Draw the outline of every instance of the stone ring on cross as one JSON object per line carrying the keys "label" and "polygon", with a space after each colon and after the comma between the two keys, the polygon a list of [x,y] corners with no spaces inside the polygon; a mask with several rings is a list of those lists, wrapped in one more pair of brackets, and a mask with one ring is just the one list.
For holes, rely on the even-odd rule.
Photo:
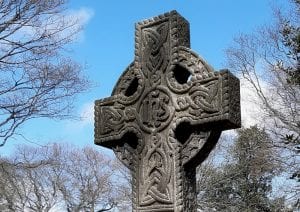
{"label": "stone ring on cross", "polygon": [[203,162],[216,144],[223,130],[238,128],[241,124],[240,109],[240,89],[239,80],[227,70],[217,72],[200,57],[190,49],[189,23],[175,11],[171,12],[137,23],[135,33],[135,55],[134,62],[130,64],[119,79],[110,97],[95,102],[95,144],[112,149],[120,160],[131,170],[132,178],[132,191],[133,211],[141,212],[160,211],[188,212],[196,211],[196,167]]}

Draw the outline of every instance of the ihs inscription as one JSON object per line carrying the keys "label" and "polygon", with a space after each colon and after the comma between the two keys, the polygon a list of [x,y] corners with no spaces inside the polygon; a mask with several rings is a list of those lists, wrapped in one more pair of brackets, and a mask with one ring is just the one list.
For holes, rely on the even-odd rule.
{"label": "ihs inscription", "polygon": [[143,21],[136,24],[135,41],[135,59],[124,72],[118,81],[113,91],[112,96],[95,102],[95,144],[113,149],[118,158],[132,171],[132,192],[133,211],[177,211],[196,211],[196,167],[204,161],[217,142],[222,131],[240,127],[240,103],[239,80],[227,70],[217,72],[211,67],[199,56],[190,49],[189,23],[175,11],[168,13]]}

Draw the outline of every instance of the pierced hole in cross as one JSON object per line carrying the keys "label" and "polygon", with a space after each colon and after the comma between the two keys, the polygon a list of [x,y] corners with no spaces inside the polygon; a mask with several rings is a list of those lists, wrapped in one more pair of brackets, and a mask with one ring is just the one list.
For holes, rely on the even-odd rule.
{"label": "pierced hole in cross", "polygon": [[179,124],[175,130],[175,136],[178,141],[183,144],[188,140],[193,131],[193,127],[189,124],[191,123],[185,122],[183,122]]}
{"label": "pierced hole in cross", "polygon": [[127,89],[125,90],[124,95],[128,97],[133,95],[137,90],[138,86],[138,78],[135,77],[130,83]]}
{"label": "pierced hole in cross", "polygon": [[176,64],[173,70],[173,75],[176,80],[179,84],[184,84],[190,81],[191,79],[191,75],[190,71],[189,71],[185,68],[178,64]]}
{"label": "pierced hole in cross", "polygon": [[134,149],[136,149],[136,148],[138,144],[138,138],[135,133],[131,132],[127,132],[122,138],[121,140],[125,143],[126,143]]}

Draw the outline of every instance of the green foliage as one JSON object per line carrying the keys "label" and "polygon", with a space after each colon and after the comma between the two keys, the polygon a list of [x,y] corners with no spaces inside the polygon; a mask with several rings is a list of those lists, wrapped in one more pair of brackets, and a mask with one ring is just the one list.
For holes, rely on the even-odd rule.
{"label": "green foliage", "polygon": [[[283,18],[283,19],[280,24],[281,30],[280,29],[280,34],[282,37],[282,42],[287,49],[288,49],[287,54],[287,55],[290,59],[294,61],[293,65],[285,66],[287,67],[282,67],[282,70],[288,75],[287,80],[287,82],[292,84],[299,85],[300,85],[300,29],[299,20],[295,22],[293,22],[287,18]],[[296,0],[293,2],[295,3],[296,11],[299,16],[300,13],[300,1]]]}
{"label": "green foliage", "polygon": [[284,207],[283,201],[276,200],[272,200],[268,197],[272,191],[272,179],[277,172],[280,171],[280,165],[275,162],[278,155],[272,146],[272,142],[266,132],[255,126],[253,127],[239,130],[237,138],[230,150],[232,160],[219,168],[211,166],[208,169],[206,166],[206,174],[209,174],[210,178],[206,183],[208,186],[204,190],[199,190],[199,204],[205,202],[207,208],[213,208],[219,211],[276,211],[275,208]]}
{"label": "green foliage", "polygon": [[240,203],[246,210],[260,210],[267,211],[270,209],[271,205],[268,199],[268,195],[272,190],[272,183],[271,185],[272,178],[278,168],[274,163],[276,154],[271,147],[271,141],[267,134],[262,130],[258,129],[256,126],[238,131],[238,137],[233,150],[233,157],[237,164],[232,165],[232,170],[235,170],[239,172],[235,180],[236,188],[235,190],[240,198]]}
{"label": "green foliage", "polygon": [[[240,76],[242,81],[245,86],[244,88],[253,92],[255,96],[251,97],[246,96],[244,101],[255,103],[257,108],[261,112],[259,117],[256,117],[257,123],[261,126],[265,127],[267,132],[272,136],[273,142],[273,146],[280,150],[281,155],[276,161],[280,160],[284,167],[284,172],[296,181],[299,181],[300,171],[299,167],[300,139],[300,61],[300,0],[291,0],[291,4],[285,4],[286,7],[278,7],[273,9],[274,13],[273,20],[258,28],[251,33],[238,35],[234,38],[233,43],[226,51],[227,55],[227,61],[229,68]],[[299,186],[295,186],[289,190],[289,195],[295,197],[293,201],[299,202]]]}

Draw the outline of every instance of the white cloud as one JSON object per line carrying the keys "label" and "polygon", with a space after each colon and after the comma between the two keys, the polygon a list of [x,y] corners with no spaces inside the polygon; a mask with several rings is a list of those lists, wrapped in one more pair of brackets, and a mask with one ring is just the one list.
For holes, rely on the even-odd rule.
{"label": "white cloud", "polygon": [[69,18],[73,20],[77,20],[79,25],[83,26],[87,24],[94,15],[94,11],[92,9],[84,7],[83,7],[76,10],[69,10],[68,15]]}
{"label": "white cloud", "polygon": [[93,126],[94,122],[94,104],[93,102],[89,102],[84,104],[83,105],[79,111],[79,119],[77,120],[67,121],[65,125],[67,131],[74,131],[78,132],[82,130],[86,127],[88,127]]}
{"label": "white cloud", "polygon": [[[76,10],[69,10],[67,15],[67,19],[71,20],[69,21],[74,21],[76,22],[76,26],[74,27],[83,28],[88,24],[88,23],[94,15],[94,10],[93,10],[89,8],[83,7]],[[81,31],[76,37],[77,40],[79,41],[83,41],[84,39],[84,31]]]}
{"label": "white cloud", "polygon": [[[240,78],[241,86],[241,109],[242,127],[249,127],[254,125],[258,125],[260,127],[265,128],[265,127],[269,128],[273,128],[274,122],[274,117],[270,118],[267,114],[264,108],[265,107],[260,96],[259,98],[257,92],[253,86],[250,82],[243,78]],[[261,92],[264,96],[270,105],[276,109],[281,109],[279,108],[280,102],[280,98],[278,98],[278,94],[276,94],[276,90],[267,82],[259,78],[259,85]],[[255,85],[258,86],[258,84]]]}
{"label": "white cloud", "polygon": [[92,124],[94,123],[94,102],[91,102],[84,104],[80,111],[80,115],[81,119],[80,121],[83,125]]}
{"label": "white cloud", "polygon": [[[42,22],[38,24],[36,23],[29,23],[28,26],[23,26],[20,30],[13,34],[15,40],[30,39],[39,34],[54,32],[52,34],[53,37],[55,35],[58,39],[66,37],[69,37],[74,40],[80,41],[84,40],[84,30],[82,30],[88,23],[94,15],[94,12],[91,8],[82,7],[76,10],[69,10],[64,13],[51,14],[48,18],[41,19]],[[66,28],[66,26],[70,26]],[[75,33],[78,32],[80,33]]]}
{"label": "white cloud", "polygon": [[260,107],[259,104],[259,100],[257,96],[256,97],[256,92],[250,84],[249,82],[242,78],[240,79],[241,85],[241,110],[242,126],[245,127],[249,127],[257,124],[259,126],[262,121],[262,115],[261,117],[262,112]]}

